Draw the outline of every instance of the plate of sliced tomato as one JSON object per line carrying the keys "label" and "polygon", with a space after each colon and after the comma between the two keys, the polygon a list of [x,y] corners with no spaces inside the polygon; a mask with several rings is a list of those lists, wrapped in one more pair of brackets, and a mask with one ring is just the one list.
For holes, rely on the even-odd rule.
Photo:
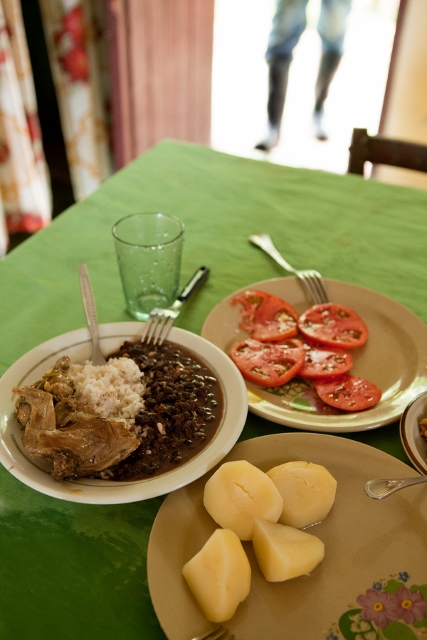
{"label": "plate of sliced tomato", "polygon": [[427,389],[427,327],[422,320],[407,308],[389,297],[361,286],[328,279],[326,283],[332,303],[310,306],[298,279],[291,277],[259,281],[232,293],[215,306],[204,322],[201,334],[229,355],[238,367],[246,383],[250,411],[274,422],[299,429],[328,432],[354,432],[376,428],[398,420],[411,400]]}

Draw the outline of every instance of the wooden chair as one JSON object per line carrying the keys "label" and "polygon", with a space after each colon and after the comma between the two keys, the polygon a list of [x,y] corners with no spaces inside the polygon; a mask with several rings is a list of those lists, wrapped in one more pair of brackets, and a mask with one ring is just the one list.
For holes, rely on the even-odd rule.
{"label": "wooden chair", "polygon": [[354,128],[352,137],[348,169],[348,173],[364,175],[364,166],[365,162],[370,162],[375,165],[376,164],[389,165],[418,171],[427,172],[427,146],[398,140],[389,139],[380,135],[370,136],[366,129]]}

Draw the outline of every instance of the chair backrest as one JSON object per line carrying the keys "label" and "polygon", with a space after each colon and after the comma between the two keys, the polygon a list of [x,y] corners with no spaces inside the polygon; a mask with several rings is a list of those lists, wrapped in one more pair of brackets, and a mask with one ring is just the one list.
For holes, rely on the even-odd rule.
{"label": "chair backrest", "polygon": [[403,141],[390,139],[380,135],[370,136],[366,129],[354,128],[352,137],[348,169],[348,173],[364,175],[364,166],[365,162],[370,162],[375,165],[376,164],[389,165],[418,171],[427,172],[427,146]]}

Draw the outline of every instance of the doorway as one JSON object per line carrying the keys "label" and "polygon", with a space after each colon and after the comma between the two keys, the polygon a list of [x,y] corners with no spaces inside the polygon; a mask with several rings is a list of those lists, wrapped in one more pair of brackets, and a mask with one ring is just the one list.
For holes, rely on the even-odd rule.
{"label": "doorway", "polygon": [[324,170],[343,174],[347,172],[348,153],[353,127],[365,127],[373,134],[378,131],[398,11],[399,0],[354,0],[348,22],[344,56],[333,81],[325,107],[326,123],[330,136],[328,141],[318,141],[312,135],[311,120],[314,98],[314,88],[320,54],[320,40],[316,28],[320,7],[320,0],[309,0],[307,11],[307,27],[296,48],[290,70],[288,89],[282,124],[282,134],[279,146],[267,154],[253,147],[263,136],[266,127],[267,67],[264,57],[275,5],[274,0],[216,0],[214,31],[211,147],[217,150],[236,155],[290,166]]}

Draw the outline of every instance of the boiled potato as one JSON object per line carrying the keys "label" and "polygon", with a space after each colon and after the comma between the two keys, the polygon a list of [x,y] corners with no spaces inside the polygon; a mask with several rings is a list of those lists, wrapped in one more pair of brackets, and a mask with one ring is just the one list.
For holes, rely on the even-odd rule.
{"label": "boiled potato", "polygon": [[254,518],[257,517],[276,522],[283,510],[283,500],[278,490],[271,479],[262,471],[247,461],[242,460],[223,463],[207,482],[205,486],[203,499],[205,507],[213,519],[222,527],[232,529],[241,540],[250,540],[252,536]]}
{"label": "boiled potato", "polygon": [[200,551],[184,565],[182,572],[189,587],[205,616],[211,622],[222,622],[230,619],[234,614],[238,606],[249,594],[251,579],[251,570],[249,562],[241,542],[236,534],[228,529],[217,529],[211,536]]}
{"label": "boiled potato", "polygon": [[274,523],[255,518],[252,543],[260,569],[266,579],[271,582],[283,581],[309,573],[323,560],[325,553],[324,543],[314,535],[279,523]]}
{"label": "boiled potato", "polygon": [[304,461],[294,461],[282,464],[271,469],[267,473],[279,491],[283,499],[283,509],[278,521],[283,524],[298,528],[302,528],[321,521],[327,516],[334,502],[336,493],[337,483],[335,479],[327,469],[321,465]]}

